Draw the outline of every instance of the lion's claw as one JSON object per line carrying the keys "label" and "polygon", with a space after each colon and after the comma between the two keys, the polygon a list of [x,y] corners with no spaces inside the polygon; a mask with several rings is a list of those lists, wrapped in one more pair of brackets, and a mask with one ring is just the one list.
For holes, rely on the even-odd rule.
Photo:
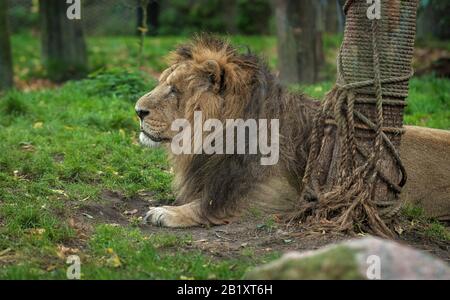
{"label": "lion's claw", "polygon": [[142,222],[145,224],[150,224],[161,227],[183,227],[182,223],[180,223],[180,220],[174,207],[167,206],[163,207],[151,207],[144,217]]}
{"label": "lion's claw", "polygon": [[142,223],[145,224],[151,224],[157,226],[163,227],[178,228],[182,228],[200,225],[200,223],[193,218],[194,213],[188,203],[187,205],[183,206],[173,206],[151,207],[148,211],[143,218]]}
{"label": "lion's claw", "polygon": [[143,219],[143,223],[145,224],[149,223],[158,226],[165,226],[164,217],[168,212],[167,210],[162,207],[153,207],[149,209],[149,210],[146,214]]}

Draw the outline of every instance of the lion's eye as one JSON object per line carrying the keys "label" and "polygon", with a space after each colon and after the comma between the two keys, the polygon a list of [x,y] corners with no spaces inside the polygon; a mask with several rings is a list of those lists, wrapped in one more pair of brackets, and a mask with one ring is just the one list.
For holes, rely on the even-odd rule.
{"label": "lion's eye", "polygon": [[170,93],[173,94],[178,94],[179,92],[177,88],[173,86],[171,86],[171,88]]}

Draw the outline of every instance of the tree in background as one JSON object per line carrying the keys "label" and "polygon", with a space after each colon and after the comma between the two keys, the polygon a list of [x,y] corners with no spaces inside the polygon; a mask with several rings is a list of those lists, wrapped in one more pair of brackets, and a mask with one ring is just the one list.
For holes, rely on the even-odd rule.
{"label": "tree in background", "polygon": [[434,0],[420,0],[420,8],[418,13],[417,26],[417,34],[418,38],[428,38],[432,37],[440,39],[450,39],[450,17],[449,13],[450,7],[450,1]]}
{"label": "tree in background", "polygon": [[274,0],[277,29],[280,79],[284,84],[303,83],[312,83],[317,81],[323,53],[323,52],[317,48],[322,47],[320,30],[317,29],[318,1],[310,0]]}
{"label": "tree in background", "polygon": [[42,57],[48,73],[49,78],[56,81],[61,81],[79,78],[86,74],[87,68],[87,59],[86,46],[81,21],[76,19],[70,20],[67,16],[68,5],[65,1],[57,0],[40,0],[39,5],[41,22],[42,38]]}
{"label": "tree in background", "polygon": [[[152,36],[157,35],[159,19],[160,5],[157,0],[150,0],[146,5],[146,10],[145,15],[141,3],[141,1],[137,1],[137,28],[142,27],[143,19],[146,14],[146,20],[147,34],[152,35]],[[137,30],[138,34],[141,35],[141,30]]]}
{"label": "tree in background", "polygon": [[10,41],[10,37],[8,25],[7,14],[7,0],[0,0],[0,91],[5,90],[13,86],[13,75],[12,62]]}
{"label": "tree in background", "polygon": [[238,0],[235,4],[235,20],[237,29],[239,33],[244,34],[270,34],[270,18],[272,14],[272,9],[269,1],[265,0]]}
{"label": "tree in background", "polygon": [[151,0],[139,0],[138,3],[138,12],[140,12],[140,18],[138,18],[140,22],[138,25],[138,31],[140,36],[139,43],[139,52],[138,63],[139,67],[141,67],[143,63],[143,54],[145,38],[149,30],[148,29],[148,9],[150,1]]}
{"label": "tree in background", "polygon": [[164,35],[169,35],[190,34],[201,31],[221,33],[242,34],[270,34],[271,30],[272,10],[271,9],[270,0],[165,0],[163,1],[159,0],[160,7],[159,24],[158,33]]}
{"label": "tree in background", "polygon": [[343,3],[338,0],[321,0],[322,5],[324,12],[324,21],[325,31],[328,33],[342,33],[344,26],[344,18],[342,10]]}

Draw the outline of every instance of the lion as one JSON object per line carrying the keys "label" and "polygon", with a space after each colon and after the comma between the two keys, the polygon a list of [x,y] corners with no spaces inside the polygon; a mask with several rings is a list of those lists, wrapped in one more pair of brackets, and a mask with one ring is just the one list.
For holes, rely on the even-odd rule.
{"label": "lion", "polygon": [[[140,143],[153,148],[161,143],[167,147],[174,173],[174,188],[177,194],[174,206],[152,207],[145,216],[144,221],[158,226],[179,227],[203,226],[226,224],[238,218],[251,208],[257,208],[270,213],[280,213],[292,211],[297,201],[309,151],[314,112],[319,108],[319,102],[303,94],[294,94],[283,88],[262,60],[251,53],[243,54],[224,40],[208,35],[195,37],[192,42],[178,47],[170,56],[171,66],[162,73],[157,86],[138,100],[135,109],[140,120]],[[174,155],[168,146],[178,133],[171,125],[176,119],[186,119],[191,125],[194,121],[194,113],[202,111],[203,120],[216,119],[224,122],[228,119],[279,119],[279,162],[272,165],[260,165],[261,154],[186,154]],[[450,219],[450,131],[406,126],[406,132],[403,137],[400,151],[409,179],[401,196],[402,201],[422,205],[428,215],[442,219]]]}

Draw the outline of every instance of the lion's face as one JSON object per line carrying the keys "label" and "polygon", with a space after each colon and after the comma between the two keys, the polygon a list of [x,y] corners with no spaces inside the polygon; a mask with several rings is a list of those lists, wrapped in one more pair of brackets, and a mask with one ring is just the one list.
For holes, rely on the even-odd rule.
{"label": "lion's face", "polygon": [[[208,98],[209,102],[218,97],[213,90],[213,83],[208,72],[191,62],[183,62],[185,63],[176,64],[165,70],[160,77],[158,85],[151,91],[139,99],[135,108],[140,119],[141,129],[141,134],[140,139],[143,144],[149,146],[154,146],[161,142],[170,142],[178,132],[171,130],[171,125],[174,120],[183,118],[184,119],[190,120],[194,111],[206,109],[206,107],[202,107],[201,99]],[[216,115],[209,117],[218,117]]]}
{"label": "lion's face", "polygon": [[154,146],[161,142],[170,142],[178,132],[171,130],[172,123],[177,119],[186,119],[193,125],[194,111],[201,111],[204,120],[213,118],[221,120],[232,117],[239,117],[246,104],[247,95],[243,95],[245,83],[251,77],[249,70],[252,66],[251,62],[241,61],[236,51],[227,44],[217,40],[200,40],[195,43],[178,49],[172,56],[172,65],[161,74],[158,85],[151,91],[139,99],[135,108],[141,122],[141,132],[140,139],[143,144],[149,146]]}
{"label": "lion's face", "polygon": [[175,119],[183,117],[183,110],[185,106],[185,102],[186,92],[182,67],[172,66],[163,72],[159,80],[159,84],[151,91],[139,99],[135,108],[140,120],[140,125],[141,133],[140,140],[144,145],[153,146],[160,142],[166,142],[171,140],[175,132],[171,131],[171,124]]}

